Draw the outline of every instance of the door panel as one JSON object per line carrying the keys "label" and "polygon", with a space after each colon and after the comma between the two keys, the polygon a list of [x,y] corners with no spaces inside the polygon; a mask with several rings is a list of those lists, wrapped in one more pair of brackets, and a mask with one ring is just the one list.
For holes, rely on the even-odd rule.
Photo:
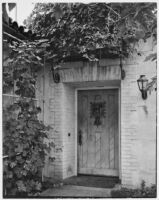
{"label": "door panel", "polygon": [[79,91],[78,94],[78,173],[87,174],[107,175],[118,176],[118,156],[119,152],[118,147],[118,91],[119,90],[115,89],[107,90],[97,90]]}

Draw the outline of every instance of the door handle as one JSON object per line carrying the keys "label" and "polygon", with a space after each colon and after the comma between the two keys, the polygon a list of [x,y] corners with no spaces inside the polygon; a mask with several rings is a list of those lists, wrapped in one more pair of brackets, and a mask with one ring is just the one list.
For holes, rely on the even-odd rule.
{"label": "door handle", "polygon": [[81,147],[82,144],[82,132],[83,131],[79,130],[78,135],[78,142]]}

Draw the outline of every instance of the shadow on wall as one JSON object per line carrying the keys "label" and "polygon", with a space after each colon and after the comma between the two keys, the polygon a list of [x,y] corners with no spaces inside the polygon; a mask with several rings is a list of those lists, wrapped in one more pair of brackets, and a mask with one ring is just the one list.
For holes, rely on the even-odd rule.
{"label": "shadow on wall", "polygon": [[73,174],[73,170],[71,165],[69,165],[67,171],[67,176],[71,176]]}
{"label": "shadow on wall", "polygon": [[142,106],[144,112],[145,112],[146,115],[148,115],[148,113],[147,106],[145,105]]}

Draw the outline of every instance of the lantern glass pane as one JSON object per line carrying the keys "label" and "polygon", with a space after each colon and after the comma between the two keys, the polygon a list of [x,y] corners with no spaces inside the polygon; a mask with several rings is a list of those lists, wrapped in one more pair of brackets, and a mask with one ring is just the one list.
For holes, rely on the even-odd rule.
{"label": "lantern glass pane", "polygon": [[147,83],[147,81],[143,81],[143,89],[146,89]]}
{"label": "lantern glass pane", "polygon": [[142,90],[142,81],[138,81],[139,90]]}

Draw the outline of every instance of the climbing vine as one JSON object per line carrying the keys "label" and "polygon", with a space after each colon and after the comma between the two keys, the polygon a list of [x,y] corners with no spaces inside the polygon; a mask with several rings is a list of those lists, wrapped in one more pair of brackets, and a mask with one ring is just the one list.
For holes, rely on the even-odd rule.
{"label": "climbing vine", "polygon": [[[55,144],[47,142],[49,127],[44,125],[37,117],[41,110],[35,103],[36,80],[38,71],[43,66],[44,58],[54,64],[67,60],[70,57],[79,56],[87,59],[91,61],[96,60],[100,58],[100,52],[104,49],[106,54],[111,55],[119,56],[119,51],[124,56],[128,56],[134,49],[132,43],[136,42],[140,39],[146,40],[151,35],[156,41],[156,20],[156,3],[92,3],[88,4],[76,3],[46,3],[37,3],[30,17],[25,22],[27,27],[35,33],[40,40],[21,42],[9,41],[9,55],[5,60],[7,66],[3,67],[3,93],[7,92],[10,87],[15,87],[15,94],[18,96],[15,102],[3,110],[4,122],[3,127],[4,131],[3,142],[3,147],[5,159],[3,163],[4,193],[5,196],[12,195],[34,195],[41,190],[41,170],[44,165],[45,156]],[[146,59],[153,59],[156,55],[151,56]]]}
{"label": "climbing vine", "polygon": [[46,38],[50,41],[50,47],[48,48],[51,53],[51,57],[52,61],[57,62],[64,60],[68,57],[79,55],[88,59],[89,61],[100,57],[100,50],[105,49],[105,54],[113,54],[117,56],[122,47],[122,52],[123,56],[127,56],[134,50],[132,43],[136,42],[140,39],[146,40],[150,36],[156,37],[157,18],[156,17],[156,3],[91,3],[87,4],[77,3],[37,3],[30,17],[25,22],[27,27],[32,29],[39,37]]}
{"label": "climbing vine", "polygon": [[[136,50],[135,45],[141,38],[145,43],[148,38],[152,37],[154,41],[154,47],[157,42],[157,3],[152,2],[144,3],[91,3],[87,4],[77,3],[37,3],[32,13],[25,22],[26,26],[29,28],[41,38],[47,38],[50,42],[48,49],[51,54],[49,58],[54,64],[60,62],[69,60],[69,57],[73,58],[77,61],[78,58],[84,58],[90,61],[96,61],[102,57],[102,51],[104,55],[108,57],[127,57],[135,51],[140,57],[141,53]],[[151,90],[156,87],[156,82],[157,78],[156,75],[148,85],[147,89]],[[149,60],[154,61],[158,57],[156,52],[146,56],[145,62]]]}
{"label": "climbing vine", "polygon": [[3,127],[4,131],[3,142],[4,160],[3,165],[4,195],[7,196],[25,196],[38,194],[41,190],[42,184],[42,169],[44,165],[46,155],[50,152],[51,148],[55,146],[53,142],[48,141],[48,133],[51,127],[43,125],[43,122],[38,119],[38,115],[41,111],[41,108],[36,105],[35,97],[37,72],[40,70],[43,65],[43,59],[46,46],[43,39],[38,41],[18,43],[14,41],[10,44],[10,54],[6,59],[8,66],[4,73],[3,81],[5,86],[4,90],[16,84],[15,94],[17,95],[15,102],[7,107],[4,107],[3,116],[4,120]]}

